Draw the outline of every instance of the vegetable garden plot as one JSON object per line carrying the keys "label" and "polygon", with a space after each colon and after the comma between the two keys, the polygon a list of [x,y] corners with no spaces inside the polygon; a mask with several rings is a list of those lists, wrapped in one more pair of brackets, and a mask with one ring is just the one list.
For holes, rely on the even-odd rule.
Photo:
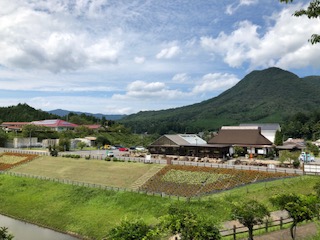
{"label": "vegetable garden plot", "polygon": [[28,162],[38,157],[38,155],[27,154],[13,153],[2,153],[4,154],[0,154],[0,171],[3,170],[9,169],[15,166],[19,165],[23,163]]}
{"label": "vegetable garden plot", "polygon": [[276,173],[264,172],[249,170],[244,170],[226,169],[205,167],[189,166],[171,165],[164,168],[146,182],[140,189],[149,192],[164,193],[168,195],[173,195],[177,196],[190,197],[203,195],[223,190],[229,189],[246,184],[268,180],[272,180],[287,177],[292,177],[297,175],[285,173]]}

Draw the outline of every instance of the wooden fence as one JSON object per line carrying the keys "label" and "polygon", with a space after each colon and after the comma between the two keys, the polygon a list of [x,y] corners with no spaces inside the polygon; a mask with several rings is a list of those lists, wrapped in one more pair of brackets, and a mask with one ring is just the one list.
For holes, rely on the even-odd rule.
{"label": "wooden fence", "polygon": [[[260,232],[267,233],[272,227],[272,231],[279,230],[283,229],[285,224],[289,224],[293,222],[293,218],[286,218],[280,217],[280,219],[273,220],[271,221],[269,220],[262,224],[254,226],[254,232],[260,231]],[[235,240],[239,239],[243,239],[246,237],[243,235],[248,235],[248,228],[243,226],[238,227],[234,225],[232,229],[226,229],[220,230],[220,233],[222,237],[222,239],[230,239]],[[319,217],[317,217],[317,220],[319,220]]]}

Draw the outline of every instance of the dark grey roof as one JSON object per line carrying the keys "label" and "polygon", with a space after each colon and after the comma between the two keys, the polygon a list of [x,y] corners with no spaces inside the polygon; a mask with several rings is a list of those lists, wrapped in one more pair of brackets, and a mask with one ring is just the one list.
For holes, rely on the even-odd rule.
{"label": "dark grey roof", "polygon": [[238,127],[234,126],[235,127],[222,127],[218,133],[218,135],[212,138],[208,143],[211,144],[220,144],[241,145],[257,145],[255,146],[264,145],[272,145],[272,142],[262,135],[259,127],[255,127],[243,126]]}

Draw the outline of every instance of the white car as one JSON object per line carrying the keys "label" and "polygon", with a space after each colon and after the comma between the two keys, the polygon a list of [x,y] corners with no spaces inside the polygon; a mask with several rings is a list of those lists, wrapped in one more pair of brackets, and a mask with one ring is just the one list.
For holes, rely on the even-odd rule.
{"label": "white car", "polygon": [[114,152],[112,151],[107,151],[107,155],[106,153],[107,157],[114,157]]}
{"label": "white car", "polygon": [[309,162],[313,162],[315,161],[314,157],[309,154],[311,153],[301,152],[300,157],[299,155],[299,159],[300,161]]}
{"label": "white car", "polygon": [[147,149],[142,146],[138,146],[134,149],[137,151],[147,151],[145,150]]}

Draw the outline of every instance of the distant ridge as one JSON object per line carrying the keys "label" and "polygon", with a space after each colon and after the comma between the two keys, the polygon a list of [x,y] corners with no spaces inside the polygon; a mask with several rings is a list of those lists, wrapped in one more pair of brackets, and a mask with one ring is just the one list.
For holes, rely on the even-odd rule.
{"label": "distant ridge", "polygon": [[127,115],[106,115],[99,113],[96,114],[84,112],[74,111],[65,110],[61,109],[54,109],[56,110],[46,111],[49,113],[57,115],[61,117],[67,116],[70,113],[74,113],[78,115],[84,114],[88,116],[93,116],[99,119],[102,119],[100,118],[104,117],[108,120],[119,120],[126,116]]}
{"label": "distant ridge", "polygon": [[164,134],[170,132],[195,132],[207,130],[216,130],[225,125],[237,125],[241,123],[282,123],[289,116],[299,112],[307,112],[320,110],[320,76],[312,76],[301,78],[291,72],[274,67],[263,70],[252,71],[233,87],[227,90],[218,96],[199,103],[183,107],[158,111],[144,111],[136,114],[128,115],[119,121],[137,132],[144,132]]}

